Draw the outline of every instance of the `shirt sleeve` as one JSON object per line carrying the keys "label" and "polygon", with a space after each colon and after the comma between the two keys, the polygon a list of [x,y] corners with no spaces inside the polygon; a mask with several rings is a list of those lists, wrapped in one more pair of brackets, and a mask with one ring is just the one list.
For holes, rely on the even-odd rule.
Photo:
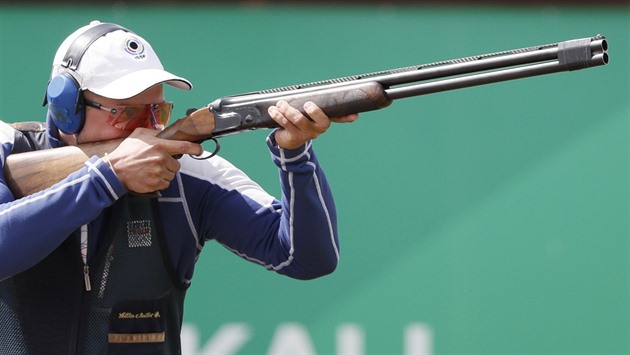
{"label": "shirt sleeve", "polygon": [[[71,174],[67,178],[47,189],[16,200],[7,185],[4,176],[0,176],[0,281],[27,269],[43,259],[65,240],[73,231],[97,217],[103,209],[113,204],[126,190],[107,163],[95,156],[86,161],[82,168]],[[3,169],[7,157],[11,151],[13,143],[11,133],[4,124],[0,133],[1,146],[0,153],[0,163]]]}
{"label": "shirt sleeve", "polygon": [[330,187],[310,142],[296,150],[285,150],[277,147],[272,132],[267,141],[272,159],[279,172],[282,196],[278,199],[271,196],[241,171],[225,161],[215,160],[213,164],[219,164],[210,180],[214,186],[206,195],[207,202],[205,220],[202,227],[205,239],[214,239],[239,256],[269,269],[296,279],[312,279],[331,273],[336,268],[339,257],[339,245],[337,229],[337,215]]}

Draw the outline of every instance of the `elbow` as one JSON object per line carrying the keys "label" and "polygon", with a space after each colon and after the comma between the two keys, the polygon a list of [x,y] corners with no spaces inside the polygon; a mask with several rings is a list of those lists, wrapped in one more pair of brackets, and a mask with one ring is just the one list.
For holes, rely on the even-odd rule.
{"label": "elbow", "polygon": [[324,260],[312,265],[308,266],[308,267],[304,265],[296,268],[294,273],[288,274],[286,275],[293,278],[306,281],[321,278],[327,276],[331,274],[337,269],[339,259],[335,258],[330,259]]}
{"label": "elbow", "polygon": [[338,260],[336,257],[335,259],[330,261],[326,263],[320,267],[319,273],[318,275],[312,278],[318,278],[332,274],[337,268],[338,264]]}
{"label": "elbow", "polygon": [[323,277],[331,274],[337,270],[340,254],[340,249],[336,231],[332,236],[329,234],[303,234],[294,238],[297,241],[292,246],[287,256],[289,261],[280,272],[292,278],[303,280],[311,280]]}

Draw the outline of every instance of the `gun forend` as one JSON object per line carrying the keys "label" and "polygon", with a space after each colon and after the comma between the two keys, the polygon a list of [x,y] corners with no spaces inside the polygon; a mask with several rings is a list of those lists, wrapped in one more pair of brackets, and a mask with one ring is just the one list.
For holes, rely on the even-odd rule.
{"label": "gun forend", "polygon": [[269,107],[273,106],[280,100],[284,100],[307,116],[303,109],[304,104],[308,101],[313,101],[330,117],[339,117],[354,113],[376,110],[389,106],[392,100],[386,96],[384,86],[376,81],[368,81],[347,84],[342,86],[329,85],[316,88],[308,88],[282,92],[261,94],[255,93],[220,98],[211,103],[208,107],[209,111],[213,114],[215,122],[213,137],[219,137],[251,129],[278,127],[277,123],[270,117],[267,111]]}

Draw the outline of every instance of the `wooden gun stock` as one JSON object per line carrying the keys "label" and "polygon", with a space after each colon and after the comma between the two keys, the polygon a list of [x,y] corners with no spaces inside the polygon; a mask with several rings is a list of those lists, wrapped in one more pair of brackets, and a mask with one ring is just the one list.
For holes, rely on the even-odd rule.
{"label": "wooden gun stock", "polygon": [[[36,151],[8,155],[3,170],[5,181],[17,199],[46,189],[63,180],[72,173],[80,169],[89,158],[95,155],[101,157],[117,148],[123,139],[105,141]],[[159,133],[158,137],[174,140],[203,141],[211,136],[214,126],[212,114],[208,109],[204,108],[196,111],[185,117],[179,119]]]}

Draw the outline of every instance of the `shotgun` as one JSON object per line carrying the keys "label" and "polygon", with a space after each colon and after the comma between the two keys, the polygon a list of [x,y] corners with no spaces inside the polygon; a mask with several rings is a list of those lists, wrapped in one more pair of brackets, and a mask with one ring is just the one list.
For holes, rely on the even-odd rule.
{"label": "shotgun", "polygon": [[[167,139],[201,142],[211,139],[217,143],[216,155],[219,146],[216,138],[251,130],[278,127],[266,111],[280,100],[284,100],[304,114],[303,105],[308,101],[314,101],[330,118],[385,108],[398,99],[559,72],[579,70],[609,64],[608,43],[603,35],[591,37],[425,64],[284,87],[219,98],[201,109],[192,111],[165,128],[158,136]],[[39,151],[8,155],[3,170],[7,184],[17,199],[42,190],[66,178],[69,174],[79,169],[89,157],[94,155],[103,156],[105,152],[110,152],[123,140],[115,140]]]}

